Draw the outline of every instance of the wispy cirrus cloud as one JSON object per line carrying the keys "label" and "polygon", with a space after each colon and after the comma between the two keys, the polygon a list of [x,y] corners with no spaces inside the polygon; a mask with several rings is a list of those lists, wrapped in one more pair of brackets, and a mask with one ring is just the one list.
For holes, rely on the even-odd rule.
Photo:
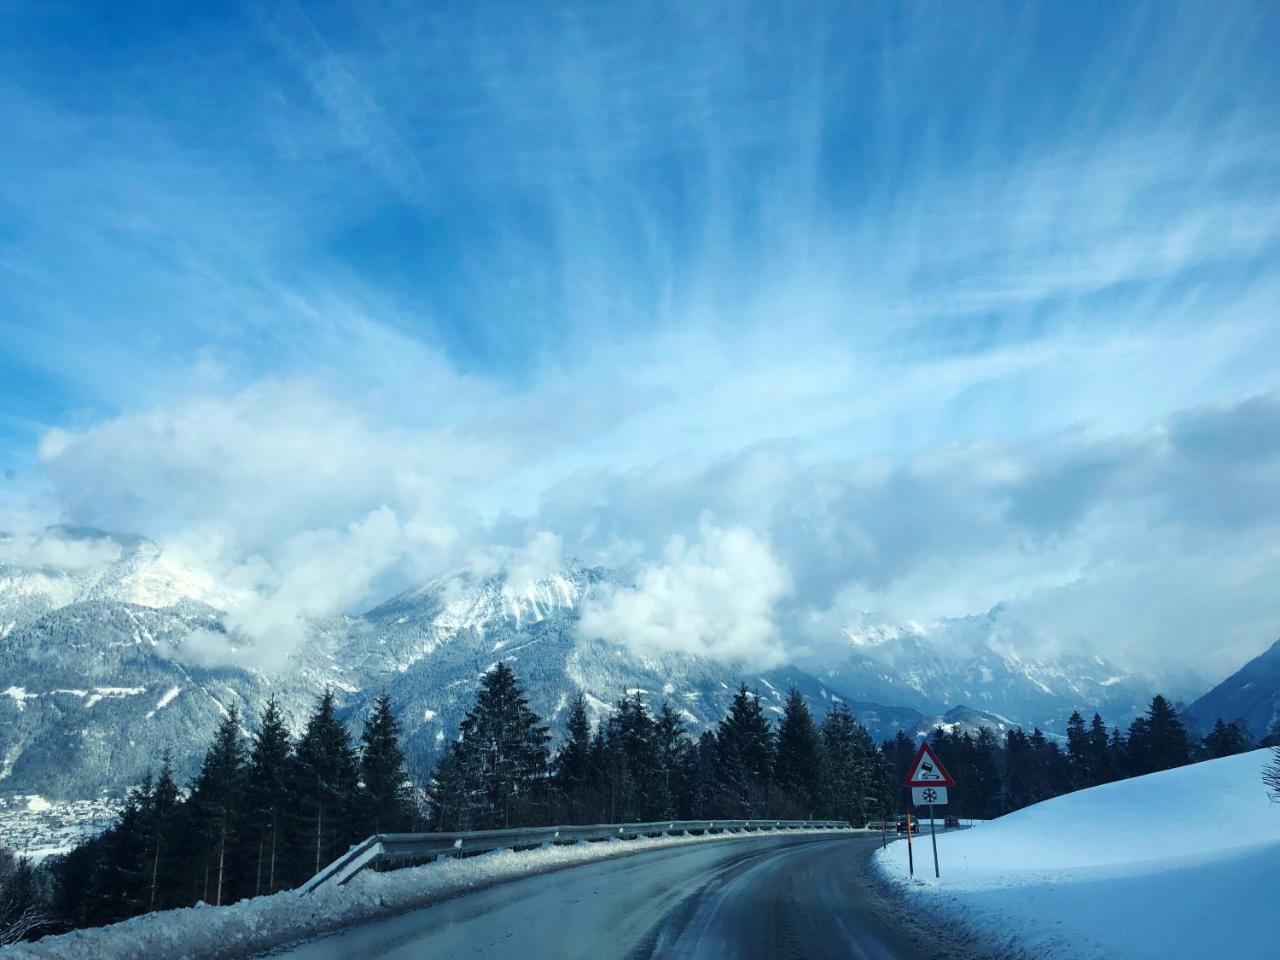
{"label": "wispy cirrus cloud", "polygon": [[[972,11],[595,4],[547,10],[289,3],[107,24],[29,9],[4,12],[0,98],[12,147],[0,154],[0,462],[8,468],[0,510],[139,530],[200,551],[203,562],[245,587],[245,625],[356,607],[396,584],[484,556],[544,567],[556,553],[629,564],[651,596],[677,601],[677,567],[713,567],[708,530],[743,530],[792,587],[762,592],[760,650],[807,646],[806,626],[863,609],[919,618],[1015,599],[1054,636],[1093,635],[1136,662],[1160,658],[1219,667],[1276,631],[1258,585],[1271,573],[1265,487],[1233,497],[1240,522],[1213,495],[1256,469],[1230,444],[1186,462],[1185,424],[1220,416],[1222,436],[1269,435],[1280,345],[1280,138],[1274,9],[1151,3],[1102,12],[1003,5]],[[704,618],[657,611],[650,622],[724,624],[710,604]],[[1135,615],[1121,600],[1133,591],[1158,599]],[[1206,654],[1203,638],[1212,628],[1232,639]],[[689,644],[711,650],[709,633],[690,628]],[[309,564],[317,547],[348,562]],[[118,28],[121,50],[94,37]]]}

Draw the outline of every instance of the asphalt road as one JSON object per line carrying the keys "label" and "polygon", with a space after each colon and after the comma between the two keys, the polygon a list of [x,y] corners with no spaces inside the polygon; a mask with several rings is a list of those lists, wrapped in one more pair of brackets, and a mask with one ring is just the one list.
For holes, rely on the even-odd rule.
{"label": "asphalt road", "polygon": [[850,960],[921,960],[936,955],[905,935],[868,876],[868,861],[879,837],[764,837],[676,847],[636,854],[496,885],[292,948],[272,956],[309,960],[455,958],[482,957],[488,960],[696,958],[700,960]]}

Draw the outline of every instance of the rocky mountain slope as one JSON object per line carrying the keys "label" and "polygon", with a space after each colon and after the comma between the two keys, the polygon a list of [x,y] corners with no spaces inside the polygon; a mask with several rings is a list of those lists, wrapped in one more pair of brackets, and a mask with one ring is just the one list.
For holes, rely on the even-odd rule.
{"label": "rocky mountain slope", "polygon": [[624,586],[610,570],[578,566],[518,590],[502,576],[480,577],[464,572],[410,590],[359,616],[340,616],[310,624],[308,638],[281,667],[265,672],[241,665],[209,665],[209,638],[226,639],[225,594],[202,573],[181,568],[147,540],[65,529],[52,534],[59,549],[0,558],[0,793],[75,798],[123,788],[170,747],[183,774],[192,772],[215,724],[233,703],[251,718],[270,693],[279,697],[287,714],[300,725],[320,689],[333,687],[353,724],[380,692],[390,692],[400,712],[410,763],[421,777],[456,730],[481,675],[501,659],[511,664],[554,733],[571,695],[582,689],[599,718],[624,691],[639,691],[677,706],[694,732],[716,723],[740,679],[758,691],[776,716],[790,685],[802,690],[819,716],[842,699],[878,738],[900,729],[922,734],[937,724],[1056,727],[1071,708],[1103,709],[1108,718],[1125,719],[1150,695],[1142,683],[1097,660],[1042,662],[1019,658],[1000,612],[926,629],[860,625],[848,632],[847,655],[821,669],[786,667],[762,672],[682,654],[648,654],[583,634],[578,628],[581,605],[606,586]]}
{"label": "rocky mountain slope", "polygon": [[1280,726],[1280,640],[1268,649],[1193,703],[1187,710],[1188,715],[1205,731],[1211,728],[1218,718],[1228,722],[1242,718],[1256,737],[1263,737]]}

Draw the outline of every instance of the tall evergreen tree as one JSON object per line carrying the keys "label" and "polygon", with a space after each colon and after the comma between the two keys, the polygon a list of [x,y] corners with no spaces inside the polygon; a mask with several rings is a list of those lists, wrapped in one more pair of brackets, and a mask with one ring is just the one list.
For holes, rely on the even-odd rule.
{"label": "tall evergreen tree", "polygon": [[1128,775],[1141,775],[1181,766],[1190,762],[1190,741],[1186,730],[1173,707],[1162,695],[1157,694],[1153,699],[1145,715],[1135,719],[1131,725],[1128,740]]}
{"label": "tall evergreen tree", "polygon": [[325,688],[296,748],[295,778],[292,793],[297,802],[301,831],[300,846],[310,852],[294,865],[293,882],[299,882],[319,871],[340,850],[356,839],[358,829],[353,815],[358,785],[358,766],[348,731],[336,716],[336,702],[332,689]]}
{"label": "tall evergreen tree", "polygon": [[160,771],[145,798],[141,811],[141,824],[146,836],[145,858],[144,865],[149,863],[146,910],[151,911],[170,905],[170,897],[163,892],[172,888],[170,881],[174,870],[174,833],[181,806],[181,796],[173,775],[173,767],[171,753],[166,749],[162,755]]}
{"label": "tall evergreen tree", "polygon": [[1067,759],[1070,787],[1075,790],[1091,786],[1093,781],[1092,767],[1092,755],[1089,736],[1082,715],[1077,711],[1073,711],[1068,720],[1067,727]]}
{"label": "tall evergreen tree", "polygon": [[1111,754],[1109,737],[1105,723],[1099,714],[1095,711],[1088,731],[1089,781],[1086,786],[1092,786],[1113,781],[1117,775]]}
{"label": "tall evergreen tree", "polygon": [[252,845],[249,854],[253,863],[252,895],[270,894],[279,889],[279,866],[282,860],[286,822],[291,804],[291,790],[298,780],[292,764],[292,748],[290,736],[276,699],[273,695],[265,705],[259,720],[259,729],[251,747],[246,778],[246,839]]}
{"label": "tall evergreen tree", "polygon": [[412,818],[411,796],[405,765],[405,758],[399,743],[399,727],[392,711],[390,695],[384,694],[375,699],[373,708],[365,723],[361,738],[363,748],[360,761],[361,780],[364,788],[360,795],[361,832],[373,834],[407,831]]}
{"label": "tall evergreen tree", "polygon": [[1212,730],[1204,738],[1201,749],[1204,759],[1216,759],[1243,753],[1253,748],[1252,739],[1243,720],[1238,720],[1228,724],[1218,717]]}
{"label": "tall evergreen tree", "polygon": [[694,774],[693,745],[686,731],[683,717],[668,702],[664,701],[655,720],[654,734],[657,751],[657,757],[662,784],[658,794],[663,800],[663,806],[657,815],[661,818],[689,818]]}
{"label": "tall evergreen tree", "polygon": [[718,724],[716,736],[722,790],[728,815],[748,819],[765,816],[775,757],[773,734],[757,694],[751,693],[743,682],[736,691],[727,714]]}
{"label": "tall evergreen tree", "polygon": [[566,724],[566,735],[552,763],[554,781],[561,792],[569,801],[570,809],[576,811],[579,805],[585,802],[584,792],[589,785],[591,744],[592,733],[585,694],[580,690],[570,702]]}
{"label": "tall evergreen tree", "polygon": [[788,693],[777,736],[776,782],[791,798],[797,818],[814,818],[825,798],[824,771],[822,741],[807,702],[798,689],[793,686]]}
{"label": "tall evergreen tree", "polygon": [[216,731],[213,742],[206,754],[191,791],[191,803],[200,836],[204,838],[204,881],[202,899],[221,906],[229,893],[236,865],[228,859],[228,854],[234,854],[243,806],[246,769],[244,745],[241,736],[238,709],[233,705],[227,712]]}
{"label": "tall evergreen tree", "polygon": [[826,812],[834,819],[848,820],[856,825],[861,825],[881,806],[875,793],[877,788],[877,751],[866,729],[856,722],[845,704],[837,702],[824,719],[821,729],[822,754],[826,769]]}
{"label": "tall evergreen tree", "polygon": [[483,676],[475,704],[460,724],[460,738],[450,746],[453,757],[449,775],[460,785],[463,808],[457,811],[457,820],[471,824],[473,829],[504,827],[545,820],[547,808],[545,791],[548,762],[547,729],[533,712],[510,667],[501,662]]}

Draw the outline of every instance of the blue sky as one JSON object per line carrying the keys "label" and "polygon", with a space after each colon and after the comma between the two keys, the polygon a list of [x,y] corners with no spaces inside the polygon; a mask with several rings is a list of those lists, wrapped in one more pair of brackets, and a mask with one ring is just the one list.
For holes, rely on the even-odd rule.
{"label": "blue sky", "polygon": [[[1219,671],[1280,633],[1265,585],[1275,573],[1273,461],[1240,463],[1275,447],[1280,376],[1280,14],[1272,3],[1026,4],[184,4],[167,11],[101,3],[0,4],[0,461],[9,526],[63,520],[140,530],[191,554],[285,617],[362,604],[383,590],[478,556],[726,568],[737,583],[766,575],[773,602],[748,626],[721,612],[698,620],[790,648],[807,623],[830,625],[866,611],[925,621],[1011,600],[1061,643],[1082,635],[1123,657]],[[1257,495],[1233,520],[1187,492],[1244,477]],[[342,589],[318,588],[335,571],[301,571],[320,538],[353,572]],[[1178,441],[1215,416],[1227,438],[1207,453]],[[1125,600],[1168,580],[1145,612]]]}

